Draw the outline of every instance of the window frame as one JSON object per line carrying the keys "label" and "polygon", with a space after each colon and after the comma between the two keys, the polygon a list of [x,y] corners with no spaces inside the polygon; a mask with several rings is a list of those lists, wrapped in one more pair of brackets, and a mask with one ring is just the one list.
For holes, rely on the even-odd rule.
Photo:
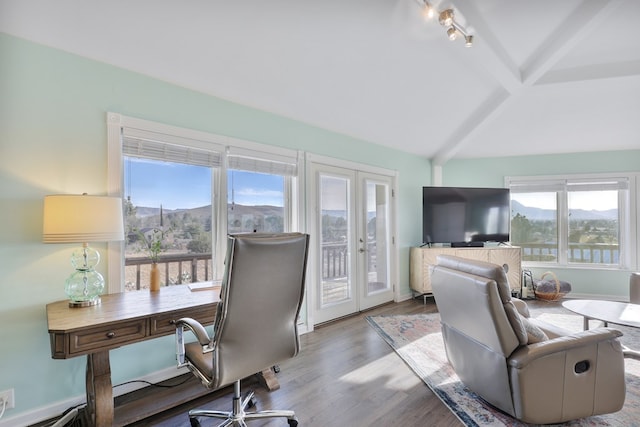
{"label": "window frame", "polygon": [[[505,187],[512,191],[516,188],[527,190],[521,192],[556,192],[556,206],[558,241],[557,245],[558,255],[556,262],[523,261],[523,265],[534,267],[612,270],[629,270],[638,268],[638,221],[640,221],[637,210],[638,188],[639,173],[610,173],[536,176],[505,176]],[[569,217],[568,194],[572,191],[571,187],[580,184],[594,183],[594,190],[603,190],[612,189],[603,184],[598,189],[598,184],[604,181],[621,183],[627,188],[618,188],[618,190],[627,190],[619,193],[618,202],[619,250],[619,262],[609,264],[597,263],[583,263],[569,262],[568,258],[569,240]]]}
{"label": "window frame", "polygon": [[[124,187],[124,168],[123,139],[125,133],[140,135],[157,135],[164,142],[213,151],[221,153],[222,159],[220,166],[212,168],[212,210],[216,218],[212,225],[212,246],[214,266],[214,277],[221,276],[224,269],[224,258],[217,255],[226,253],[226,239],[219,237],[227,234],[227,176],[229,156],[238,155],[252,158],[259,162],[283,162],[294,168],[288,167],[290,180],[285,178],[284,195],[285,230],[301,231],[304,208],[300,205],[302,188],[301,181],[304,176],[303,157],[299,151],[266,145],[234,138],[159,123],[125,116],[117,113],[107,112],[107,130],[108,162],[107,193],[112,196],[123,197]],[[115,293],[124,291],[124,242],[109,242],[108,247],[108,273],[110,278],[117,278],[120,280],[109,280],[107,293]]]}

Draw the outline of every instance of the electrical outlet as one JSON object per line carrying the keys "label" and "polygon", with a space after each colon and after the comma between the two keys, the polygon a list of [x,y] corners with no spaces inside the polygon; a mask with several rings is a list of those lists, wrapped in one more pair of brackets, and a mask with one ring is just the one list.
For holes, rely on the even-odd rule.
{"label": "electrical outlet", "polygon": [[[5,409],[11,409],[15,407],[14,389],[11,389],[0,392],[0,402],[6,402],[6,406]],[[3,405],[1,404],[0,404],[1,407]]]}

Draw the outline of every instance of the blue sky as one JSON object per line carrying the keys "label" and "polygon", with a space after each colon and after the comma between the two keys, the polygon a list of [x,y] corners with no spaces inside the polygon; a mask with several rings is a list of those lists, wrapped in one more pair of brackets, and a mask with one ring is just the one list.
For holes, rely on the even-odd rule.
{"label": "blue sky", "polygon": [[[211,204],[212,168],[173,163],[168,163],[143,159],[127,158],[124,165],[125,169],[124,178],[124,197],[130,196],[132,202],[135,206],[156,207],[162,206],[166,209],[193,208]],[[282,206],[282,197],[283,179],[276,176],[239,171],[233,171],[229,173],[228,184],[228,201],[231,201],[232,192],[236,204],[249,205],[267,205]]]}

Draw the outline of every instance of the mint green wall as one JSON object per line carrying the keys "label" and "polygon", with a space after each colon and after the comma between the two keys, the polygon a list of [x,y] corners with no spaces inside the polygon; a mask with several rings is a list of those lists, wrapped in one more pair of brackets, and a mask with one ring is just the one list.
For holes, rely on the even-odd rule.
{"label": "mint green wall", "polygon": [[[504,177],[509,176],[527,176],[565,174],[626,172],[640,172],[640,149],[629,151],[617,151],[555,155],[544,155],[520,157],[505,157],[495,158],[450,160],[443,168],[443,185],[450,186],[504,186]],[[640,135],[638,144],[640,147]]]}
{"label": "mint green wall", "polygon": [[[618,151],[574,154],[499,158],[451,160],[443,168],[443,185],[447,186],[502,187],[506,176],[525,176],[567,174],[632,172],[640,172],[640,149],[629,151]],[[551,268],[561,279],[571,282],[573,294],[599,295],[604,298],[624,300],[628,299],[629,270],[600,270],[573,268]],[[548,269],[540,268],[531,268],[535,277],[539,277]],[[640,233],[640,217],[637,216],[631,220],[635,222]],[[630,240],[637,244],[639,235]]]}
{"label": "mint green wall", "polygon": [[[408,248],[420,242],[421,187],[430,183],[430,164],[428,160],[198,93],[120,69],[5,35],[0,35],[0,223],[0,326],[0,390],[15,388],[16,408],[5,413],[7,419],[84,393],[85,359],[51,360],[44,305],[64,298],[63,284],[71,269],[69,258],[74,245],[46,245],[41,242],[43,196],[54,193],[73,193],[106,194],[106,112],[110,111],[167,124],[297,149],[399,171],[398,205],[399,209],[400,287],[408,294]],[[111,354],[113,380],[115,384],[172,366],[175,362],[172,336],[115,350]],[[103,264],[99,269],[106,277],[106,269]],[[104,245],[96,245],[98,250],[105,249]]]}

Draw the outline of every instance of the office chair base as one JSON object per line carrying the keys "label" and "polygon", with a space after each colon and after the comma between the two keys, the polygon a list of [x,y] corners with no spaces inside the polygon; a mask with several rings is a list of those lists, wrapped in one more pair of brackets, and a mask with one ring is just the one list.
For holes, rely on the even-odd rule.
{"label": "office chair base", "polygon": [[239,381],[234,384],[233,410],[230,412],[211,410],[197,409],[189,411],[189,419],[192,427],[200,427],[201,425],[196,417],[206,417],[222,419],[224,420],[218,427],[234,426],[247,427],[246,421],[254,419],[259,419],[281,417],[286,418],[290,427],[298,427],[298,421],[293,410],[270,410],[251,412],[245,412],[245,408],[255,407],[256,405],[253,391],[250,392],[241,400]]}

